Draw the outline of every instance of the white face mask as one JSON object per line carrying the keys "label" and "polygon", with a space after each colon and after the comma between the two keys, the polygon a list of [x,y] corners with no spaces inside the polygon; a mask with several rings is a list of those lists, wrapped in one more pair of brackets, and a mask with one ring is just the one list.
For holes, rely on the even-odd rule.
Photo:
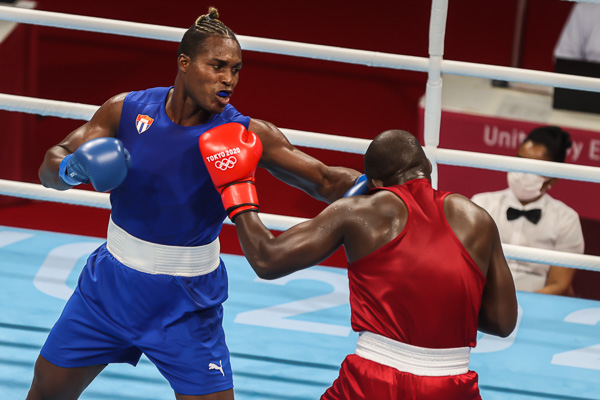
{"label": "white face mask", "polygon": [[542,187],[545,182],[545,177],[533,174],[517,172],[508,172],[507,177],[508,185],[511,190],[520,201],[531,201],[541,196],[546,190],[542,191]]}

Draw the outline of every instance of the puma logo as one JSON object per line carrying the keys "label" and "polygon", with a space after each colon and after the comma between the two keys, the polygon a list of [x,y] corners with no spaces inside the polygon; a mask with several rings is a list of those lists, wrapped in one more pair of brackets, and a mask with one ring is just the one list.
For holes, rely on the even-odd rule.
{"label": "puma logo", "polygon": [[214,363],[209,363],[208,367],[210,371],[211,370],[218,370],[223,374],[221,375],[225,376],[224,371],[222,367],[222,363],[220,359],[219,364],[220,365],[218,365]]}

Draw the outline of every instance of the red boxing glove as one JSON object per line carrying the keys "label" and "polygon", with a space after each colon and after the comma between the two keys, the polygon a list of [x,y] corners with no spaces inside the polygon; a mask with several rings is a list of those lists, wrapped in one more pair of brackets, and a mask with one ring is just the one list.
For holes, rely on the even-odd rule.
{"label": "red boxing glove", "polygon": [[228,123],[211,129],[202,134],[199,139],[199,148],[214,185],[221,195],[224,207],[229,217],[233,221],[236,216],[243,212],[250,211],[258,212],[259,206],[254,180],[255,171],[262,153],[262,143],[255,133],[246,130],[244,126],[238,123]]}

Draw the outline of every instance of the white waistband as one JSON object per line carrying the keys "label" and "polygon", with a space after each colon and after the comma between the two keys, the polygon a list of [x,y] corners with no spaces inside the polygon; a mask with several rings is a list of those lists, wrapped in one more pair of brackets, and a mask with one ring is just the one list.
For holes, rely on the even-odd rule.
{"label": "white waistband", "polygon": [[444,349],[431,349],[414,346],[399,342],[380,335],[369,332],[361,332],[358,339],[355,354],[361,357],[396,369],[400,371],[422,376],[446,376],[463,374],[468,372],[468,368],[471,348],[467,347]]}
{"label": "white waistband", "polygon": [[220,264],[220,243],[218,238],[206,245],[190,247],[162,245],[142,240],[131,235],[114,223],[111,218],[109,222],[107,234],[107,249],[115,258],[127,267],[150,274],[159,274],[190,277],[204,275],[214,271]]}

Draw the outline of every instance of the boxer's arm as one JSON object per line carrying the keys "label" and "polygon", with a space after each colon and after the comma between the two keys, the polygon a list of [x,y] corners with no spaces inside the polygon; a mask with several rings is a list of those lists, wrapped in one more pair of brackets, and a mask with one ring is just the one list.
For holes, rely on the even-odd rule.
{"label": "boxer's arm", "polygon": [[276,177],[286,183],[302,190],[317,199],[330,203],[342,197],[355,183],[360,173],[353,169],[335,166],[328,166],[294,147],[277,127],[270,123],[262,120],[252,119],[249,126],[249,130],[255,132],[259,137],[263,145],[263,153],[259,165],[267,170]]}
{"label": "boxer's arm", "polygon": [[482,332],[491,334],[502,337],[506,337],[511,334],[516,325],[518,309],[515,287],[511,272],[507,264],[503,251],[499,233],[490,216],[488,223],[481,226],[482,230],[481,235],[491,235],[491,252],[482,299],[482,303],[479,315],[479,320],[478,329]]}
{"label": "boxer's arm", "polygon": [[294,226],[276,237],[264,226],[257,213],[248,213],[240,214],[235,220],[236,229],[243,252],[256,274],[262,279],[275,279],[289,274],[296,271],[316,265],[328,257],[342,245],[347,227],[348,208],[341,201],[329,206],[313,219],[306,221]]}
{"label": "boxer's arm", "polygon": [[444,212],[448,222],[458,239],[469,253],[486,280],[482,296],[482,301],[479,316],[478,329],[482,332],[504,337],[509,335],[516,325],[517,311],[517,304],[515,288],[511,273],[504,256],[498,230],[494,221],[489,213],[462,195],[454,193],[447,196],[444,201]]}
{"label": "boxer's arm", "polygon": [[48,150],[40,167],[38,175],[42,184],[47,187],[59,190],[65,190],[72,187],[61,180],[58,175],[59,166],[64,157],[75,152],[82,144],[92,139],[104,137],[116,137],[122,109],[123,101],[127,93],[123,93],[113,97],[104,103],[96,112],[92,118],[88,122],[76,129],[68,135],[59,143]]}

